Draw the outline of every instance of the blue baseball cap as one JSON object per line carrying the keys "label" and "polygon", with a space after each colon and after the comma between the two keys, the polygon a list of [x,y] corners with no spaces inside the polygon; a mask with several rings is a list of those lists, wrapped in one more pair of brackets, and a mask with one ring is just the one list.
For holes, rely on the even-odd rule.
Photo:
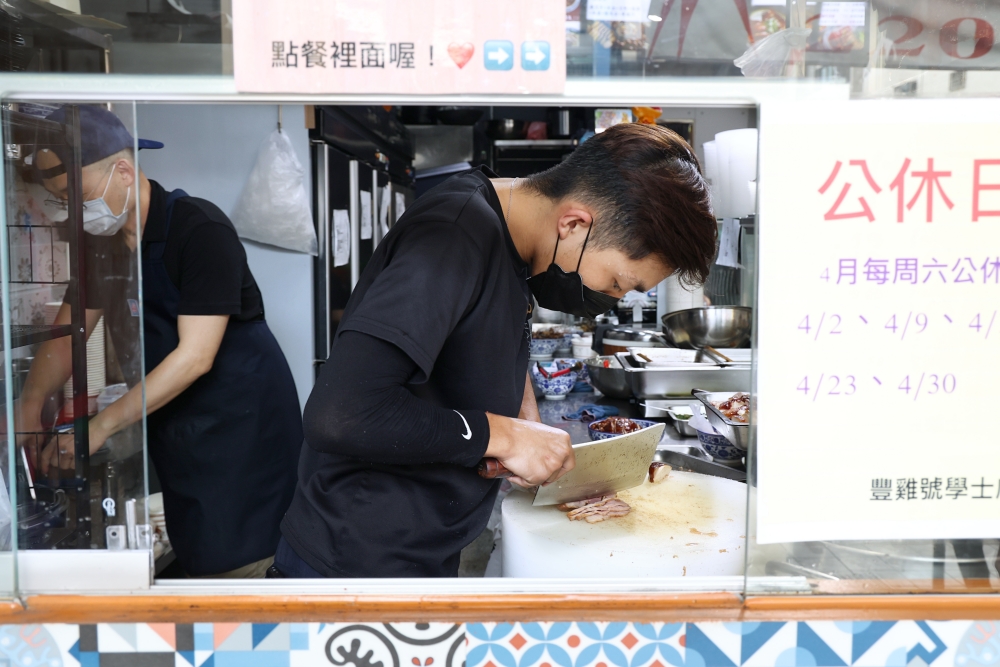
{"label": "blue baseball cap", "polygon": [[[81,151],[81,166],[87,166],[126,149],[134,149],[135,143],[132,136],[118,117],[103,106],[79,105],[79,119]],[[43,170],[35,168],[39,176],[44,179],[49,179],[64,173],[70,148],[66,146],[49,146],[49,150],[53,151],[60,160],[62,164]],[[46,119],[62,124],[67,123],[69,117],[65,106],[47,115]],[[164,143],[143,139],[138,139],[138,149],[156,149],[164,147]]]}

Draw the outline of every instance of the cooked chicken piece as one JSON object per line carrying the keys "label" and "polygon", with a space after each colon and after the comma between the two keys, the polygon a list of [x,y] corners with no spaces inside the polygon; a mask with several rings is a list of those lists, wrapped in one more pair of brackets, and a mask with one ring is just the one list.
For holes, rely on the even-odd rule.
{"label": "cooked chicken piece", "polygon": [[658,483],[666,479],[672,469],[671,465],[661,462],[654,462],[650,464],[648,475],[649,481],[651,483]]}
{"label": "cooked chicken piece", "polygon": [[611,518],[627,516],[631,509],[628,504],[623,501],[617,499],[613,499],[585,516],[578,518],[581,518],[589,523],[596,523]]}
{"label": "cooked chicken piece", "polygon": [[750,395],[740,392],[735,394],[725,401],[721,402],[716,406],[722,415],[732,421],[742,423],[748,423],[750,407]]}
{"label": "cooked chicken piece", "polygon": [[557,505],[557,509],[561,511],[568,512],[572,510],[580,508],[586,505],[594,503],[605,499],[614,498],[615,494],[608,496],[599,496],[582,500],[569,502]]}
{"label": "cooked chicken piece", "polygon": [[620,417],[609,417],[593,423],[594,430],[605,433],[620,435],[640,431],[643,427],[631,419]]}
{"label": "cooked chicken piece", "polygon": [[[584,520],[590,523],[596,523],[612,517],[618,517],[627,515],[631,509],[627,503],[612,495],[593,498],[583,501],[576,501],[558,506],[564,511],[568,511],[567,517],[571,520]],[[576,507],[569,508],[570,504]]]}

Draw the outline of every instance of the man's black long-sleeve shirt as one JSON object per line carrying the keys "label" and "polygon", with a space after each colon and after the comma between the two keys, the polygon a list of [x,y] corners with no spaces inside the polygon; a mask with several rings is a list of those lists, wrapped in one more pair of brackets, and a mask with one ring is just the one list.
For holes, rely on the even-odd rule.
{"label": "man's black long-sleeve shirt", "polygon": [[474,466],[484,454],[489,436],[485,412],[516,418],[521,405],[528,363],[530,291],[527,286],[527,267],[516,251],[487,171],[478,169],[452,178],[417,199],[377,248],[346,307],[331,353],[308,403],[305,416],[306,443],[303,447],[295,496],[281,528],[292,548],[313,568],[330,577],[420,577],[457,575],[460,550],[480,533],[488,520],[498,483],[480,478]]}

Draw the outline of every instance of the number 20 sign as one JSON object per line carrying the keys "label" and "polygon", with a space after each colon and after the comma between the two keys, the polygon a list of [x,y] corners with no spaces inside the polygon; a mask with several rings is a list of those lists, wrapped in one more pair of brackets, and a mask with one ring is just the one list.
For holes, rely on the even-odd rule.
{"label": "number 20 sign", "polygon": [[[960,68],[992,69],[1000,66],[1000,57],[994,49],[1000,24],[1000,7],[993,3],[934,2],[930,3],[895,3],[880,13],[878,29],[892,45],[888,58],[888,65],[912,68],[948,66]],[[916,15],[907,14],[906,10],[912,7],[930,8]]]}

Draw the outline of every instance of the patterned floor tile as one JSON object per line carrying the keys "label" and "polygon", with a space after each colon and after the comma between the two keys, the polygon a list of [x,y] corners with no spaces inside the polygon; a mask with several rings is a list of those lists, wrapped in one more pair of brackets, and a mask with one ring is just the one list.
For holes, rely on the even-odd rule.
{"label": "patterned floor tile", "polygon": [[216,652],[234,651],[250,651],[253,647],[253,624],[247,623],[243,624],[228,624],[220,631],[219,624],[216,624],[215,643],[215,648]]}
{"label": "patterned floor tile", "polygon": [[[892,667],[909,665],[913,657],[920,657],[924,664],[933,664],[943,651],[944,647],[933,630],[929,635],[916,621],[900,621],[889,624],[872,623],[868,629],[855,634],[852,650],[855,665],[884,665]],[[873,642],[874,635],[884,630]],[[856,623],[856,627],[863,625]],[[861,638],[861,645],[857,644]]]}
{"label": "patterned floor tile", "polygon": [[135,624],[98,624],[97,629],[97,650],[104,653],[128,652],[133,654],[136,650],[136,629]]}
{"label": "patterned floor tile", "polygon": [[175,667],[195,667],[195,652],[191,650],[189,651],[177,651],[175,655]]}
{"label": "patterned floor tile", "polygon": [[994,621],[967,622],[962,635],[957,637],[955,631],[959,623],[928,623],[943,639],[950,648],[942,657],[943,664],[952,664],[956,667],[994,667],[1000,663],[1000,622]]}
{"label": "patterned floor tile", "polygon": [[176,654],[172,652],[168,653],[103,653],[99,653],[99,667],[175,667]]}
{"label": "patterned floor tile", "polygon": [[335,665],[357,667],[765,667],[909,667],[953,665],[957,667],[998,667],[1000,663],[1000,623],[967,621],[835,622],[801,622],[745,623],[484,623],[461,625],[439,623],[229,624],[133,624],[0,626],[0,666],[26,667],[311,667]]}
{"label": "patterned floor tile", "polygon": [[796,622],[763,622],[761,623],[738,623],[733,625],[742,626],[741,658],[742,664],[748,667],[773,667],[783,653],[796,645],[797,637]]}
{"label": "patterned floor tile", "polygon": [[807,662],[813,665],[823,665],[827,667],[846,667],[849,663],[828,645],[807,622],[799,622],[795,624],[797,629],[796,650],[796,665],[800,662]]}
{"label": "patterned floor tile", "polygon": [[[799,626],[805,624],[828,649],[833,652],[840,664],[851,665],[851,655],[853,635],[839,623],[833,622],[810,621],[808,622],[800,622]],[[799,637],[803,636],[800,630]],[[800,640],[799,646],[803,646]]]}
{"label": "patterned floor tile", "polygon": [[289,633],[290,649],[295,650],[304,650],[308,649],[309,643],[309,626],[305,623],[293,623],[289,624]]}
{"label": "patterned floor tile", "polygon": [[685,645],[687,653],[685,665],[693,667],[736,667],[740,662],[740,651],[741,639],[739,635],[728,629],[724,623],[705,623],[701,624],[687,623]]}
{"label": "patterned floor tile", "polygon": [[290,629],[288,624],[273,624],[269,626],[262,624],[254,624],[253,629],[253,647],[255,651],[289,651],[291,647],[290,644]]}
{"label": "patterned floor tile", "polygon": [[215,630],[213,626],[222,624],[202,623],[193,623],[194,646],[195,650],[214,650],[215,646],[214,639]]}
{"label": "patterned floor tile", "polygon": [[139,652],[173,652],[177,651],[176,638],[176,626],[172,624],[134,624],[136,631],[136,647]]}
{"label": "patterned floor tile", "polygon": [[290,656],[288,650],[284,651],[221,651],[215,653],[213,667],[290,667]]}

